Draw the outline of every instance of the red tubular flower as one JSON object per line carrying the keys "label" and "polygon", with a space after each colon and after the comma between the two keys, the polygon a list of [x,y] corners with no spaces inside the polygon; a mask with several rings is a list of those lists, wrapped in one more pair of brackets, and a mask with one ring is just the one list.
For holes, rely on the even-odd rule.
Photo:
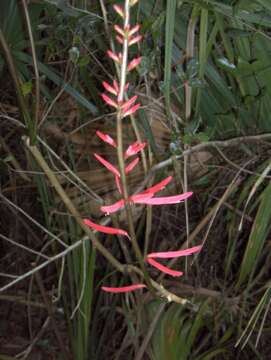
{"label": "red tubular flower", "polygon": [[147,258],[174,258],[186,256],[191,255],[191,254],[200,252],[202,248],[202,245],[198,245],[200,246],[197,246],[183,250],[174,251],[162,252],[152,253],[147,255]]}
{"label": "red tubular flower", "polygon": [[100,225],[95,223],[88,219],[84,219],[84,224],[89,227],[96,230],[97,231],[102,232],[108,234],[119,235],[123,235],[129,238],[129,236],[127,232],[121,229],[110,227]]}
{"label": "red tubular flower", "polygon": [[189,197],[194,193],[191,192],[187,192],[182,194],[166,197],[158,197],[146,199],[138,200],[137,203],[141,204],[154,205],[158,205],[175,204],[183,201]]}
{"label": "red tubular flower", "polygon": [[169,275],[178,277],[183,275],[183,272],[174,270],[167,267],[163,265],[151,258],[147,258],[147,262],[151,265],[158,269],[162,272]]}
{"label": "red tubular flower", "polygon": [[146,288],[146,285],[144,284],[136,284],[132,285],[123,287],[107,287],[103,286],[102,289],[103,291],[113,293],[125,293],[133,291],[138,289],[145,288]]}
{"label": "red tubular flower", "polygon": [[135,34],[135,33],[139,31],[140,27],[140,25],[138,24],[136,25],[132,28],[129,30],[129,37],[130,37]]}
{"label": "red tubular flower", "polygon": [[136,94],[135,96],[134,96],[125,102],[121,105],[122,111],[125,112],[135,103],[138,97]]}
{"label": "red tubular flower", "polygon": [[129,46],[131,46],[141,41],[142,40],[142,36],[140,35],[137,36],[129,38],[128,43]]}
{"label": "red tubular flower", "polygon": [[117,35],[116,38],[117,41],[121,44],[123,44],[124,41],[123,38]]}
{"label": "red tubular flower", "polygon": [[142,194],[146,193],[150,193],[154,194],[164,189],[167,185],[172,179],[172,176],[169,176],[163,180],[155,185],[150,187],[141,193],[144,193]]}
{"label": "red tubular flower", "polygon": [[124,207],[125,203],[123,199],[120,200],[113,204],[112,205],[104,206],[101,207],[101,211],[105,213],[107,215],[108,215],[117,211]]}
{"label": "red tubular flower", "polygon": [[113,7],[116,13],[122,17],[123,19],[124,17],[124,11],[122,7],[118,5],[115,5],[114,3]]}
{"label": "red tubular flower", "polygon": [[131,115],[136,112],[141,105],[140,103],[139,103],[135,105],[125,112],[123,113],[123,117],[127,117],[127,116]]}
{"label": "red tubular flower", "polygon": [[114,86],[112,87],[111,85],[104,81],[103,83],[102,81],[102,84],[106,90],[116,96],[118,95],[118,92]]}
{"label": "red tubular flower", "polygon": [[142,57],[138,57],[134,59],[128,64],[127,69],[129,71],[130,71],[139,65],[142,59]]}
{"label": "red tubular flower", "polygon": [[96,131],[96,135],[102,140],[112,146],[116,148],[117,146],[116,142],[107,134],[105,134],[100,131]]}
{"label": "red tubular flower", "polygon": [[[103,206],[100,208],[102,212],[103,212],[107,215],[114,213],[121,209],[125,206],[125,202],[124,199],[122,199],[111,205],[105,206]],[[141,200],[149,198],[153,196],[153,194],[136,194],[138,195],[134,195],[129,198],[129,202],[132,204],[136,204],[138,200]]]}
{"label": "red tubular flower", "polygon": [[[133,195],[129,198],[129,202],[132,204],[160,205],[167,204],[175,204],[185,200],[192,195],[192,192],[187,192],[182,194],[166,197],[153,197],[155,193],[161,190],[171,181],[172,177],[170,176],[165,179],[159,183],[151,187],[140,193]],[[119,210],[124,207],[125,203],[123,199],[111,205],[107,206],[102,206],[101,211],[107,214],[113,213]]]}
{"label": "red tubular flower", "polygon": [[139,161],[139,157],[136,158],[129,164],[125,167],[125,173],[127,174],[133,170],[138,163]]}
{"label": "red tubular flower", "polygon": [[126,36],[125,32],[119,25],[115,25],[114,27],[115,31],[119,33],[121,36],[125,37]]}
{"label": "red tubular flower", "polygon": [[118,176],[115,176],[115,182],[118,190],[120,194],[123,194],[123,191],[120,179]]}
{"label": "red tubular flower", "polygon": [[117,102],[116,102],[106,95],[107,94],[102,93],[101,95],[104,101],[109,105],[115,108],[118,108],[118,106]]}
{"label": "red tubular flower", "polygon": [[110,50],[108,50],[107,53],[108,56],[113,60],[118,63],[120,63],[122,55],[121,54],[117,54]]}
{"label": "red tubular flower", "polygon": [[125,157],[125,159],[134,155],[141,151],[146,145],[145,141],[144,143],[142,143],[136,142],[134,143],[127,148],[124,155]]}
{"label": "red tubular flower", "polygon": [[106,160],[99,155],[95,153],[94,154],[95,158],[101,163],[110,171],[115,175],[119,177],[120,177],[120,173],[118,169]]}

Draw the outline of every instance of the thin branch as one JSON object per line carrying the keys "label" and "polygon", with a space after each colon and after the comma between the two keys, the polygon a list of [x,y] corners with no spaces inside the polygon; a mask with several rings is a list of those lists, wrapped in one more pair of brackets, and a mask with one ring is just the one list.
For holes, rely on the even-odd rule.
{"label": "thin branch", "polygon": [[[213,148],[218,148],[220,147],[225,148],[233,146],[237,146],[241,144],[241,143],[262,141],[269,140],[271,139],[271,133],[266,133],[268,134],[263,134],[251,136],[245,136],[219,141],[212,141],[198,144],[182,152],[182,154],[175,157],[178,160],[182,159],[185,155],[189,155],[193,153],[198,152],[206,151],[206,149]],[[157,164],[151,168],[150,172],[155,172],[168,166],[170,166],[173,164],[173,160],[174,159],[170,158],[168,159],[163,161]]]}

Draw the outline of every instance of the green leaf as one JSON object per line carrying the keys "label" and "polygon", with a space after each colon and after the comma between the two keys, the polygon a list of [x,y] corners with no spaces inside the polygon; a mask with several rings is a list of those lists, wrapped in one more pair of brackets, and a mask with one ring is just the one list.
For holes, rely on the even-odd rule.
{"label": "green leaf", "polygon": [[170,104],[170,100],[171,78],[171,70],[172,52],[174,33],[175,22],[176,4],[176,0],[168,0],[167,2],[166,15],[166,22],[165,45],[165,53],[164,76],[164,89],[166,105],[169,111]]}
{"label": "green leaf", "polygon": [[29,82],[24,82],[21,86],[22,94],[25,96],[29,94],[30,92],[31,94],[32,88],[32,81],[27,81]]}
{"label": "green leaf", "polygon": [[[74,98],[77,102],[90,111],[93,115],[97,115],[98,111],[97,107],[88,100],[74,88],[70,85],[69,84],[65,84],[63,79],[53,71],[49,67],[45,65],[40,62],[38,62],[38,67],[40,72],[47,76],[52,82],[59,86],[64,86],[64,90]],[[21,52],[17,52],[17,57],[21,60],[26,62],[27,63],[32,65],[32,57],[27,54]]]}
{"label": "green leaf", "polygon": [[268,235],[269,231],[271,227],[271,182],[262,193],[260,205],[257,212],[246,248],[241,265],[239,278],[236,286],[239,287],[244,283],[248,276],[252,277],[258,262],[262,254],[261,252]]}

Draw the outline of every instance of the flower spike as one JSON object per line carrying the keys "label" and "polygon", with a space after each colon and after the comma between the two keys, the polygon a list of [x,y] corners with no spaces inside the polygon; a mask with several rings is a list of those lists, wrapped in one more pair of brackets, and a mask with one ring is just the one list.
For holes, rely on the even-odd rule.
{"label": "flower spike", "polygon": [[102,289],[103,291],[113,293],[125,293],[133,291],[138,289],[145,288],[146,288],[146,285],[142,284],[135,284],[133,285],[121,287],[107,287],[103,286]]}
{"label": "flower spike", "polygon": [[129,238],[129,236],[127,232],[121,229],[110,227],[100,225],[95,223],[88,219],[84,219],[84,224],[89,227],[96,230],[97,231],[102,232],[108,234],[119,235],[123,235]]}

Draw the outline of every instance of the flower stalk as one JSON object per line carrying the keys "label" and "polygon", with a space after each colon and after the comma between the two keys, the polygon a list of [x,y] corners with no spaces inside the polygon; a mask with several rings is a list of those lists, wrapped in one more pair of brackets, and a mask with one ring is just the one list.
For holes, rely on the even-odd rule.
{"label": "flower stalk", "polygon": [[[123,27],[115,24],[116,39],[122,47],[122,51],[117,53],[110,50],[106,53],[115,63],[119,76],[119,80],[114,80],[112,85],[105,81],[102,83],[106,93],[101,94],[105,103],[116,109],[116,118],[117,138],[116,140],[107,134],[97,131],[96,135],[103,141],[116,150],[118,161],[118,166],[114,165],[98,154],[94,154],[95,158],[109,171],[114,175],[115,183],[121,197],[118,201],[110,205],[105,205],[101,207],[101,211],[108,215],[116,212],[125,207],[128,231],[114,227],[103,226],[95,223],[88,219],[84,219],[84,224],[88,227],[97,231],[112,235],[123,236],[130,240],[137,260],[141,269],[140,276],[143,276],[144,283],[134,284],[122,287],[111,287],[103,286],[102,290],[106,292],[117,293],[123,293],[133,291],[139,289],[147,288],[152,292],[156,287],[155,283],[151,278],[147,270],[146,265],[151,266],[167,275],[176,277],[182,276],[183,272],[172,269],[160,263],[156,259],[165,259],[176,258],[193,254],[201,251],[201,245],[189,249],[163,252],[154,252],[143,257],[142,253],[137,241],[133,220],[132,205],[140,204],[150,206],[156,206],[168,204],[176,204],[185,200],[191,196],[193,192],[187,192],[177,195],[161,197],[155,195],[165,188],[172,179],[172,175],[168,177],[139,193],[134,194],[130,194],[127,183],[127,176],[137,165],[140,159],[139,155],[146,146],[146,142],[137,141],[129,145],[124,152],[123,144],[122,127],[124,119],[134,114],[141,105],[137,101],[138,97],[135,95],[129,99],[126,95],[129,85],[126,81],[127,74],[139,65],[141,61],[141,57],[139,56],[129,61],[128,57],[129,47],[138,43],[143,38],[138,32],[141,26],[137,25],[131,27],[130,20],[130,8],[136,4],[139,0],[125,0],[124,7],[117,5],[113,5],[114,9],[121,19],[123,23]],[[172,301],[172,295],[168,301]],[[162,289],[164,294],[167,291]]]}
{"label": "flower stalk", "polygon": [[[132,211],[131,206],[129,202],[129,196],[125,171],[125,166],[123,152],[122,122],[123,118],[121,108],[117,112],[117,152],[122,184],[124,201],[125,201],[125,206],[128,224],[129,231],[132,244],[136,257],[139,262],[142,271],[146,282],[151,289],[152,287],[149,278],[149,276],[145,266],[143,256],[137,242],[135,229],[134,227]],[[121,56],[122,60],[120,74],[120,82],[118,98],[118,102],[122,103],[124,99],[124,93],[126,82],[127,67],[128,59],[128,55],[129,39],[127,33],[123,38],[123,51]],[[123,16],[124,21],[123,28],[126,29],[130,27],[130,0],[125,0]]]}

